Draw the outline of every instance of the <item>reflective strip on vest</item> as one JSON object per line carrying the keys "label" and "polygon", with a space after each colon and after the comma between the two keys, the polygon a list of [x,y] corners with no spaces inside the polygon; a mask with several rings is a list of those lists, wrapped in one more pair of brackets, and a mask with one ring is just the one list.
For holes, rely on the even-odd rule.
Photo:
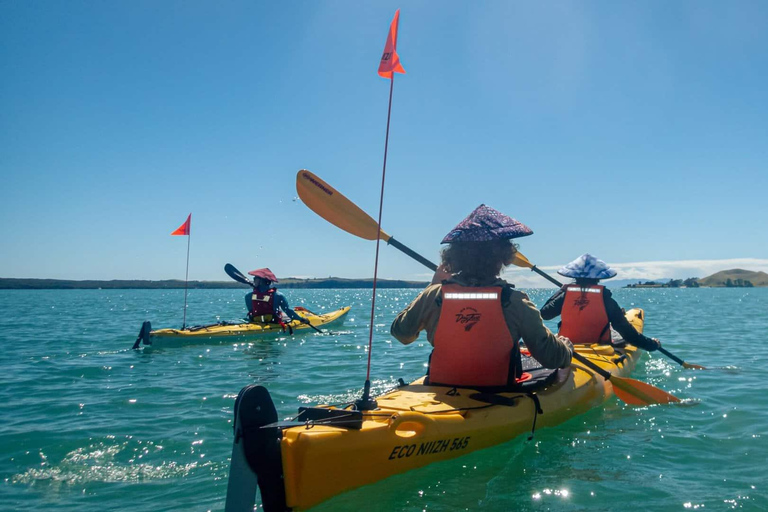
{"label": "reflective strip on vest", "polygon": [[605,307],[603,296],[604,287],[600,285],[584,286],[567,286],[561,313],[561,323],[559,334],[568,338],[575,344],[589,344],[601,342],[610,342],[611,338],[608,316]]}
{"label": "reflective strip on vest", "polygon": [[568,287],[567,290],[569,292],[577,292],[582,293],[580,292],[593,293],[602,293],[602,287],[598,288],[584,287],[585,288],[579,287]]}
{"label": "reflective strip on vest", "polygon": [[450,293],[444,293],[444,299],[449,300],[462,300],[466,299],[475,300],[495,300],[499,297],[498,293],[461,293],[454,292]]}
{"label": "reflective strip on vest", "polygon": [[443,285],[441,312],[434,338],[434,348],[430,362],[429,379],[431,383],[465,387],[506,386],[515,377],[510,375],[510,364],[512,352],[517,346],[510,333],[504,318],[499,287],[463,287],[456,285]]}

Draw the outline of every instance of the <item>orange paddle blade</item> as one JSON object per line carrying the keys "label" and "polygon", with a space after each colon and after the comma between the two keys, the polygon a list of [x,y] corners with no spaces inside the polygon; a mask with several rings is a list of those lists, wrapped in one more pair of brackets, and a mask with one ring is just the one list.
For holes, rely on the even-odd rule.
{"label": "orange paddle blade", "polygon": [[308,207],[320,216],[332,224],[356,236],[369,240],[376,240],[379,234],[381,239],[386,242],[392,237],[378,228],[377,222],[338,191],[308,170],[300,170],[297,175],[296,187],[299,196]]}
{"label": "orange paddle blade", "polygon": [[669,393],[661,389],[641,381],[635,379],[613,376],[612,374],[610,381],[613,385],[614,392],[618,398],[627,403],[633,405],[640,405],[665,404],[669,403],[680,402],[680,399]]}
{"label": "orange paddle blade", "polygon": [[517,266],[525,268],[533,268],[534,266],[524,255],[519,252],[516,252],[513,259],[512,263]]}

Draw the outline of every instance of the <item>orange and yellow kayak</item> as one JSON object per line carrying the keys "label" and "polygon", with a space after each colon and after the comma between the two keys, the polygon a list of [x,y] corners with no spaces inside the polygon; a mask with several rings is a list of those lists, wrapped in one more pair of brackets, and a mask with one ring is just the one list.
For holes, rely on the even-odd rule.
{"label": "orange and yellow kayak", "polygon": [[[235,406],[235,432],[226,506],[227,512],[252,511],[258,485],[264,510],[304,510],[343,492],[439,461],[450,459],[508,441],[535,428],[555,426],[600,404],[613,395],[612,383],[575,361],[570,368],[558,370],[554,379],[544,387],[533,392],[480,393],[472,389],[424,385],[422,378],[375,398],[379,407],[370,411],[356,411],[353,406],[301,408],[293,421],[279,422],[276,410],[267,390],[260,386],[248,386],[241,391]],[[618,377],[628,377],[640,357],[640,350],[630,345],[621,346],[597,345],[579,346],[576,350],[591,362]],[[640,308],[625,313],[633,326],[642,333],[644,314]]]}

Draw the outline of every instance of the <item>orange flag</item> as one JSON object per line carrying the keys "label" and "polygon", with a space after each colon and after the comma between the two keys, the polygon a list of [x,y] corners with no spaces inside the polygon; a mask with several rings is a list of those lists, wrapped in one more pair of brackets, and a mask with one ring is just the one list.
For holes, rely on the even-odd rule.
{"label": "orange flag", "polygon": [[190,235],[191,229],[191,212],[186,220],[181,226],[171,233],[171,235]]}
{"label": "orange flag", "polygon": [[390,27],[385,46],[378,71],[378,74],[382,77],[391,79],[394,72],[405,74],[405,71],[400,63],[399,57],[396,51],[397,41],[397,35],[399,20],[399,8],[396,12]]}

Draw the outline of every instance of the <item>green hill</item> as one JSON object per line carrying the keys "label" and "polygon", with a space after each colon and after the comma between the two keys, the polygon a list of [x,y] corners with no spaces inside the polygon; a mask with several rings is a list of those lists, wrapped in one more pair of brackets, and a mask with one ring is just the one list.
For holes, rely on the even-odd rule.
{"label": "green hill", "polygon": [[701,286],[716,287],[764,287],[768,286],[768,273],[760,271],[756,272],[742,269],[731,269],[718,272],[712,275],[697,280]]}

